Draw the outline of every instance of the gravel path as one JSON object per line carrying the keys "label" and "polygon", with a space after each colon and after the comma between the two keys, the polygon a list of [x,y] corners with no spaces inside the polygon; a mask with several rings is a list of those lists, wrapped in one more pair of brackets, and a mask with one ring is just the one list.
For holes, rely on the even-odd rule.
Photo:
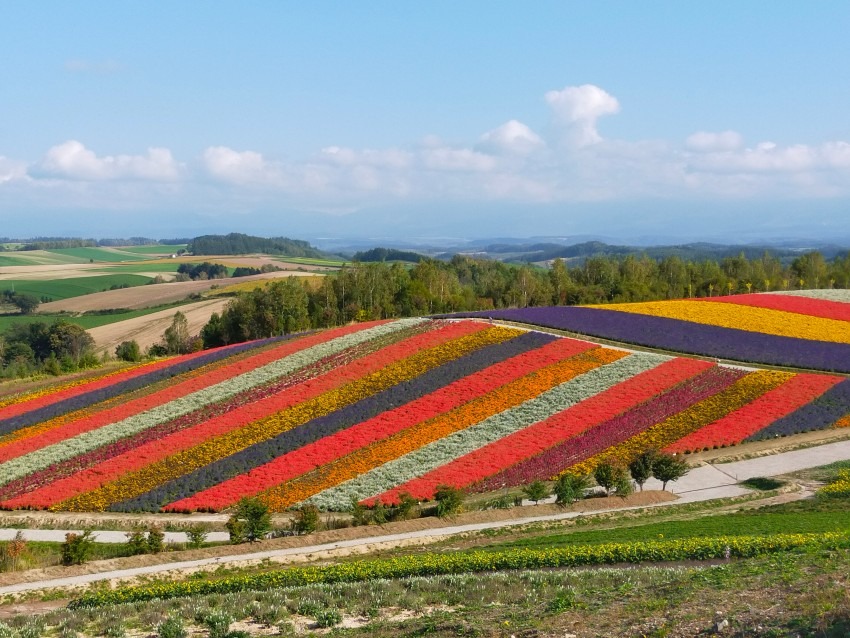
{"label": "gravel path", "polygon": [[[268,560],[283,562],[289,557],[334,553],[357,548],[361,551],[378,546],[385,548],[414,544],[423,539],[432,540],[457,534],[538,522],[562,520],[579,516],[585,513],[572,511],[557,514],[428,529],[316,545],[161,564],[0,587],[0,595],[43,589],[80,586],[104,580],[127,579],[145,575],[194,569],[235,562],[241,563]],[[750,491],[735,484],[739,481],[758,476],[774,476],[850,459],[850,439],[820,446],[752,459],[723,464],[700,466],[671,486],[680,499],[667,503],[659,503],[651,506],[661,506],[671,503],[678,504],[738,496]],[[64,540],[65,530],[25,530],[20,531],[30,540]],[[124,532],[95,531],[99,542],[123,542],[127,539]],[[0,533],[0,539],[12,538],[18,530],[4,528]],[[182,533],[166,533],[166,541],[186,539]],[[209,540],[226,539],[226,534],[219,532],[209,534]],[[651,479],[645,486],[649,489],[660,489],[660,483]],[[620,510],[638,509],[634,507],[625,507]]]}

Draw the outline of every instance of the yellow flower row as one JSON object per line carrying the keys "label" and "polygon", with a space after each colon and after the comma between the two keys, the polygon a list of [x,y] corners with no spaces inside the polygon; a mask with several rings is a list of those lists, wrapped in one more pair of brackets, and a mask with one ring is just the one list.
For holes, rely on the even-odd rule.
{"label": "yellow flower row", "polygon": [[340,484],[421,447],[478,423],[494,415],[521,404],[560,384],[600,366],[614,362],[628,353],[598,347],[588,351],[546,367],[507,384],[451,411],[421,422],[396,434],[361,449],[268,491],[261,497],[273,511],[281,511],[324,490]]}
{"label": "yellow flower row", "polygon": [[653,302],[601,305],[591,307],[608,310],[688,321],[702,324],[795,338],[842,343],[850,343],[850,322],[782,311],[773,309],[697,300],[674,300]]}
{"label": "yellow flower row", "polygon": [[611,447],[603,452],[569,468],[570,473],[584,474],[592,472],[599,463],[606,460],[612,460],[627,463],[643,452],[649,449],[662,449],[692,432],[724,417],[787,381],[794,374],[774,371],[755,371],[741,378],[722,391],[697,403],[617,445]]}
{"label": "yellow flower row", "polygon": [[508,340],[523,333],[519,330],[502,327],[493,327],[419,352],[404,359],[392,363],[379,371],[281,411],[144,467],[98,489],[75,497],[55,506],[50,509],[77,511],[103,511],[113,503],[136,497],[167,481],[174,479],[311,420],[323,416],[404,381],[412,379],[437,366],[460,357],[474,350]]}

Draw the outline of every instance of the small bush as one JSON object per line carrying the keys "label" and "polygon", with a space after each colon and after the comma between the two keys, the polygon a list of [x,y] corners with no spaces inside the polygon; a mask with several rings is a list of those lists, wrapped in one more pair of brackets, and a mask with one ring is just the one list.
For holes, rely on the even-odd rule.
{"label": "small bush", "polygon": [[211,613],[204,618],[204,624],[209,630],[209,638],[228,638],[230,631],[230,626],[234,619],[226,612],[219,610]]}
{"label": "small bush", "polygon": [[435,491],[435,499],[437,502],[437,516],[441,518],[447,518],[453,516],[462,511],[463,501],[463,493],[460,489],[445,485],[439,485]]}
{"label": "small bush", "polygon": [[328,608],[317,612],[315,615],[317,625],[321,628],[327,628],[335,626],[342,622],[342,616],[338,610]]}
{"label": "small bush", "polygon": [[187,638],[188,635],[184,627],[182,619],[178,616],[169,616],[167,619],[159,623],[156,628],[157,636],[159,638]]}
{"label": "small bush", "polygon": [[70,533],[66,534],[66,539],[61,548],[61,556],[62,564],[67,566],[84,564],[87,561],[92,551],[94,542],[91,530],[87,530],[82,534]]}
{"label": "small bush", "polygon": [[320,517],[318,508],[314,505],[310,504],[305,504],[296,510],[292,525],[293,531],[298,534],[307,534],[315,532],[318,527]]}
{"label": "small bush", "polygon": [[202,547],[208,536],[209,531],[207,526],[202,524],[197,524],[187,528],[186,533],[189,547],[194,549]]}

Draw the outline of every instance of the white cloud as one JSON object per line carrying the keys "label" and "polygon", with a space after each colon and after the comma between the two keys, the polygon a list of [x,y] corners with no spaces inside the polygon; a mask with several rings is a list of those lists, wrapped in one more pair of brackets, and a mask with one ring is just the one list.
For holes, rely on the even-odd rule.
{"label": "white cloud", "polygon": [[421,153],[421,159],[423,164],[427,169],[452,172],[459,171],[482,172],[492,170],[496,165],[496,160],[491,156],[466,148],[457,148],[442,147],[423,149]]}
{"label": "white cloud", "polygon": [[389,149],[379,150],[367,149],[360,151],[348,148],[336,146],[331,146],[321,150],[320,158],[334,164],[349,166],[356,165],[364,165],[394,169],[401,169],[410,166],[414,158],[410,152],[397,149]]}
{"label": "white cloud", "polygon": [[27,179],[26,163],[10,159],[0,155],[0,185],[14,181]]}
{"label": "white cloud", "polygon": [[180,177],[182,167],[175,161],[168,149],[162,148],[149,148],[147,155],[123,155],[98,157],[95,153],[76,140],[70,140],[49,149],[36,169],[36,173],[64,179],[96,181],[107,180],[131,180],[174,181]]}
{"label": "white cloud", "polygon": [[265,160],[262,154],[252,151],[237,151],[225,146],[208,147],[204,152],[202,159],[206,171],[216,179],[240,185],[255,184],[274,184],[282,182],[283,176],[281,168],[277,165]]}
{"label": "white cloud", "polygon": [[556,124],[567,127],[569,141],[578,146],[585,146],[601,142],[601,137],[596,128],[596,121],[601,117],[618,113],[620,109],[619,100],[596,85],[585,84],[580,86],[569,86],[559,91],[552,90],[545,94],[546,101],[552,109]]}
{"label": "white cloud", "polygon": [[729,151],[737,149],[741,147],[743,143],[743,139],[741,135],[734,131],[728,130],[718,133],[699,131],[689,136],[686,140],[686,145],[689,149],[700,152],[721,151]]}
{"label": "white cloud", "polygon": [[503,152],[513,154],[526,155],[544,146],[543,140],[529,127],[518,120],[513,119],[481,136],[478,147],[485,151],[499,153]]}

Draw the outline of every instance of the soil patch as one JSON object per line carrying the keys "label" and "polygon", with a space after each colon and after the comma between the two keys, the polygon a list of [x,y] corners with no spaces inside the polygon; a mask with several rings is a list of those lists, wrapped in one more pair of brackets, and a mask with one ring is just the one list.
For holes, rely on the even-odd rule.
{"label": "soil patch", "polygon": [[213,313],[220,313],[230,300],[224,298],[203,301],[157,312],[89,329],[89,333],[95,341],[97,350],[115,353],[115,348],[123,341],[135,340],[143,351],[154,343],[161,341],[164,331],[171,325],[175,314],[178,310],[184,314],[188,322],[189,334],[193,335],[198,334]]}

